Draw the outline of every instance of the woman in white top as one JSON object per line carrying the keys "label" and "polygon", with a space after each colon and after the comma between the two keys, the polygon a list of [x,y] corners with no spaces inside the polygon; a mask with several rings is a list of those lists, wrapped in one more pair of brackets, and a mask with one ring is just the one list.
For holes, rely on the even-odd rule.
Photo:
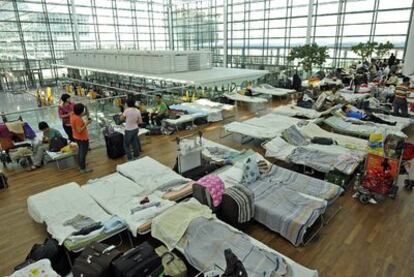
{"label": "woman in white top", "polygon": [[[121,116],[121,119],[124,119],[126,123],[125,124],[124,146],[128,161],[138,157],[141,150],[140,143],[138,135],[139,129],[138,124],[142,124],[142,120],[141,113],[135,105],[135,99],[129,98],[131,99],[127,99],[127,107]],[[131,145],[133,150],[131,153]]]}

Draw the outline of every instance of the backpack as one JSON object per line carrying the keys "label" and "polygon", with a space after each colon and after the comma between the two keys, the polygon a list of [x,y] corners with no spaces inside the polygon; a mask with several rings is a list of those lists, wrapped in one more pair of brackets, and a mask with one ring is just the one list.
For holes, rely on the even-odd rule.
{"label": "backpack", "polygon": [[68,144],[67,139],[64,138],[59,136],[56,136],[52,138],[49,143],[49,151],[52,152],[60,152],[60,150]]}
{"label": "backpack", "polygon": [[226,269],[222,276],[223,277],[248,277],[247,273],[242,263],[238,258],[232,251],[231,249],[226,249],[224,253],[226,261]]}
{"label": "backpack", "polygon": [[66,276],[70,271],[70,267],[69,262],[65,254],[63,247],[58,245],[57,241],[53,239],[48,238],[41,244],[34,244],[25,260],[28,261],[37,261],[42,259],[46,259],[50,260],[52,267],[56,272],[62,276]]}

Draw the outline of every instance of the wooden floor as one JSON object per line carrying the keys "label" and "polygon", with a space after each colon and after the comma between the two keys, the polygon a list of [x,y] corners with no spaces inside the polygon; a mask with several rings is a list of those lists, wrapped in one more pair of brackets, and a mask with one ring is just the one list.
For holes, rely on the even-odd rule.
{"label": "wooden floor", "polygon": [[[315,241],[304,247],[295,247],[278,235],[257,223],[250,224],[244,231],[250,235],[305,266],[319,271],[320,276],[414,276],[414,196],[401,189],[396,200],[387,199],[384,203],[376,205],[362,205],[351,197],[353,191],[349,191],[337,201],[343,206],[342,211],[323,229],[319,240]],[[9,178],[9,189],[0,193],[0,276],[10,274],[13,267],[24,259],[33,244],[43,241],[46,235],[44,227],[34,222],[28,215],[26,201],[27,197],[38,192],[73,181],[83,185],[90,179],[100,177],[115,171],[116,165],[122,163],[126,159],[111,160],[106,157],[105,148],[98,148],[91,151],[87,158],[89,166],[93,168],[94,172],[90,174],[82,175],[76,170],[58,171],[51,165],[35,171],[10,170],[5,172]],[[151,138],[151,144],[144,145],[144,154],[154,158],[166,165],[172,167],[175,159],[175,136],[158,136]],[[205,137],[232,147],[239,149],[249,146],[235,144],[230,137],[219,139],[222,123],[216,123],[204,128]]]}

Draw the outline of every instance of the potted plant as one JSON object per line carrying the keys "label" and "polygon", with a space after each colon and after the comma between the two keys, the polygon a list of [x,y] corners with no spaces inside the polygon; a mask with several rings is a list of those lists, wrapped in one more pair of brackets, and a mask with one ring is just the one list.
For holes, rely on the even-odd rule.
{"label": "potted plant", "polygon": [[362,61],[364,61],[368,59],[374,52],[378,44],[377,42],[369,42],[369,41],[365,43],[360,43],[351,47],[351,50],[356,54],[361,57]]}
{"label": "potted plant", "polygon": [[375,50],[376,54],[378,59],[382,59],[388,54],[390,50],[394,48],[394,46],[391,42],[387,41],[386,43],[379,43]]}
{"label": "potted plant", "polygon": [[329,56],[327,52],[327,47],[320,46],[315,43],[311,44],[307,44],[302,46],[292,48],[286,60],[290,61],[298,60],[298,63],[302,65],[304,71],[311,75],[312,73],[313,65],[317,65],[320,69],[326,60]]}

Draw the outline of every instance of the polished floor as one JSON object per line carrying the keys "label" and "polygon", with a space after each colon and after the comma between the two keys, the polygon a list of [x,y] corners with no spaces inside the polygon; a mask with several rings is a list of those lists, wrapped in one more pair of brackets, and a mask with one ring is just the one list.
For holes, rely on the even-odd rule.
{"label": "polished floor", "polygon": [[[384,202],[377,205],[362,205],[351,197],[353,191],[349,191],[337,201],[344,209],[321,231],[320,238],[304,247],[295,247],[277,234],[254,222],[243,230],[248,234],[305,266],[318,270],[321,276],[414,276],[414,270],[414,195],[401,189],[395,200],[388,199]],[[77,170],[58,171],[51,164],[36,171],[28,172],[16,169],[5,171],[9,178],[10,188],[0,193],[0,276],[9,274],[14,266],[23,260],[33,244],[43,241],[46,236],[45,228],[32,220],[27,213],[26,200],[28,196],[59,185],[73,181],[83,184],[89,179],[100,177],[115,171],[116,165],[125,161],[125,159],[111,160],[107,158],[104,147],[92,150],[88,158],[88,162],[95,172],[81,176]],[[151,138],[151,143],[144,146],[144,154],[152,157],[166,165],[172,167],[174,162],[176,149],[175,136],[155,136]],[[247,148],[261,149],[257,146],[251,145],[240,145],[233,142],[230,136],[220,140],[220,134],[222,123],[215,123],[203,129],[205,137],[238,149]]]}

